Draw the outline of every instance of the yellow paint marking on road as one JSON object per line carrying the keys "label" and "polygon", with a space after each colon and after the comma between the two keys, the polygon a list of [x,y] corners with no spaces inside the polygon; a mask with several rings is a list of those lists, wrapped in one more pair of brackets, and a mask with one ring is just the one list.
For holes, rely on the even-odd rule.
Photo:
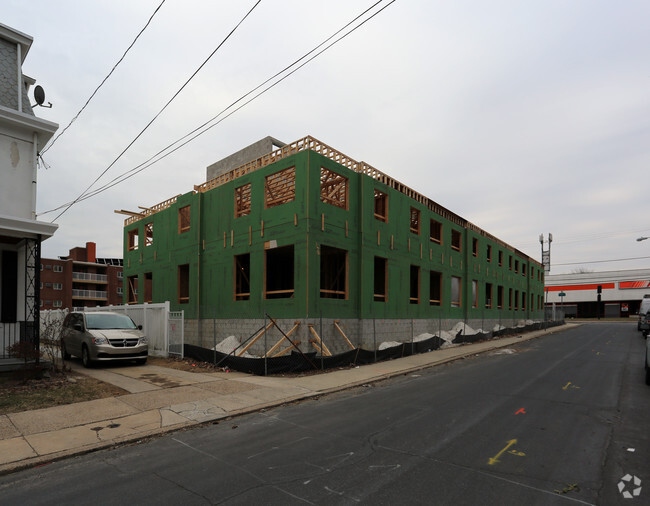
{"label": "yellow paint marking on road", "polygon": [[567,390],[568,388],[571,384],[571,382],[569,382],[563,387],[562,388],[563,390]]}
{"label": "yellow paint marking on road", "polygon": [[525,456],[525,453],[514,449],[507,452],[510,454],[518,456]]}
{"label": "yellow paint marking on road", "polygon": [[507,442],[509,443],[499,452],[493,457],[488,460],[488,465],[493,465],[499,462],[499,457],[504,453],[513,445],[517,443],[517,439],[513,439]]}

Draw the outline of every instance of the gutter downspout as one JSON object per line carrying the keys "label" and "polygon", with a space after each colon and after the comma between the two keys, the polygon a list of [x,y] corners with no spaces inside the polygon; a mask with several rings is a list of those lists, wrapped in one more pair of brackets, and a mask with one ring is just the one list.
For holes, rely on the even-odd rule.
{"label": "gutter downspout", "polygon": [[32,173],[32,186],[31,209],[31,215],[33,220],[36,220],[37,216],[35,211],[36,207],[37,191],[37,177],[38,143],[38,135],[35,131],[33,134],[33,150]]}

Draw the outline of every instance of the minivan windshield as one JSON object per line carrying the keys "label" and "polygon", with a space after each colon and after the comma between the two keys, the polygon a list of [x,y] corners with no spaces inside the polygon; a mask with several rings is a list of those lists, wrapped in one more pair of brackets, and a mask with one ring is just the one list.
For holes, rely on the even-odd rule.
{"label": "minivan windshield", "polygon": [[87,329],[136,329],[136,326],[129,316],[120,314],[101,314],[85,313]]}

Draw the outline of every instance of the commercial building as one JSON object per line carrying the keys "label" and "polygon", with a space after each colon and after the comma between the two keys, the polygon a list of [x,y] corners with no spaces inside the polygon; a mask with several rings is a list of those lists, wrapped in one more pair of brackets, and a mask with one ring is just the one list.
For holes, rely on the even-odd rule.
{"label": "commercial building", "polygon": [[650,295],[650,269],[638,269],[634,270],[608,271],[585,273],[580,273],[546,276],[546,304],[561,309],[567,317],[589,318],[606,317],[626,317],[638,314],[641,299],[646,295]]}
{"label": "commercial building", "polygon": [[36,220],[37,155],[56,132],[58,125],[35,116],[28,96],[29,89],[36,82],[22,73],[22,65],[32,45],[32,37],[0,23],[0,359],[8,359],[8,347],[18,342],[29,341],[37,348],[39,340],[39,271],[41,242],[55,234],[56,224]]}
{"label": "commercial building", "polygon": [[41,310],[58,309],[70,309],[80,307],[91,307],[121,304],[123,299],[122,284],[122,258],[96,258],[96,243],[88,242],[85,247],[77,247],[70,250],[68,256],[63,256],[56,259],[43,258],[41,262],[41,279],[40,283],[41,291],[40,306]]}
{"label": "commercial building", "polygon": [[305,137],[235,168],[221,167],[215,177],[191,191],[129,215],[124,228],[125,303],[171,302],[172,310],[185,310],[187,343],[200,344],[215,333],[217,341],[229,335],[246,336],[253,334],[266,314],[282,323],[307,350],[316,333],[348,336],[356,346],[367,346],[370,334],[376,340],[404,341],[420,333],[449,328],[459,321],[490,330],[494,324],[516,325],[518,321],[543,318],[544,270],[539,262],[366,163],[356,161],[311,137]]}

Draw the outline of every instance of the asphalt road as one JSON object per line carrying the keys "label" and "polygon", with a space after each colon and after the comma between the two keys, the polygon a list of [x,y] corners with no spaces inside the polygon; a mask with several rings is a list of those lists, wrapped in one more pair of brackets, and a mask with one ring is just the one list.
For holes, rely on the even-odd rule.
{"label": "asphalt road", "polygon": [[230,505],[355,504],[551,505],[592,504],[650,504],[650,388],[644,384],[643,358],[645,342],[632,323],[593,323],[493,352],[377,384],[173,434],[147,442],[95,453],[0,478],[0,504],[226,504]]}

